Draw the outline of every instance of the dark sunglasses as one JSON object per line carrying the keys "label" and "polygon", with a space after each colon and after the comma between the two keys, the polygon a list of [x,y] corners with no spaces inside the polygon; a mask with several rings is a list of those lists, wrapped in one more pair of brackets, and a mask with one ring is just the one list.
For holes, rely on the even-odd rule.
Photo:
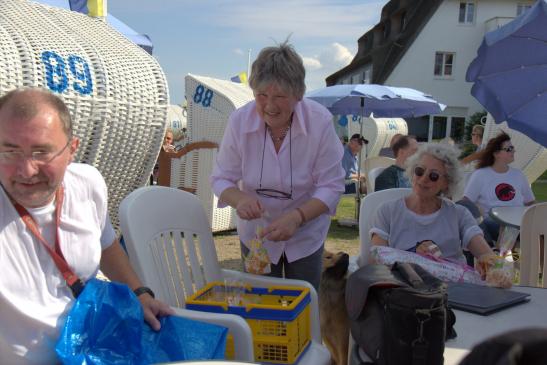
{"label": "dark sunglasses", "polygon": [[292,200],[293,189],[292,176],[292,121],[289,127],[289,150],[290,162],[290,192],[285,192],[273,189],[266,188],[262,188],[262,181],[264,158],[267,130],[265,127],[264,142],[262,156],[261,169],[260,173],[259,188],[255,190],[256,194],[263,197],[272,198],[280,200]]}
{"label": "dark sunglasses", "polygon": [[[430,181],[434,182],[438,181],[441,176],[441,174],[435,171],[430,171],[428,175],[428,177]],[[414,174],[419,177],[425,176],[424,175],[426,171],[423,167],[417,166],[414,169]]]}
{"label": "dark sunglasses", "polygon": [[499,149],[509,153],[515,151],[515,147],[513,146],[507,146],[509,147],[501,148]]}

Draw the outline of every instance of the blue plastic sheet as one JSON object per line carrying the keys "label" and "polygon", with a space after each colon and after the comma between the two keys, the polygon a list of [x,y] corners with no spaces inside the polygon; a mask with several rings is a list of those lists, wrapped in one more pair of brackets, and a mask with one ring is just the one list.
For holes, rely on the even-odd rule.
{"label": "blue plastic sheet", "polygon": [[145,323],[140,302],[126,285],[92,279],[86,283],[86,287],[75,303],[69,314],[56,347],[56,351],[60,361],[64,364],[128,365],[132,364],[141,365],[161,362],[193,360],[224,359],[227,329],[223,327],[173,316],[160,318],[162,329],[158,332],[154,331]]}

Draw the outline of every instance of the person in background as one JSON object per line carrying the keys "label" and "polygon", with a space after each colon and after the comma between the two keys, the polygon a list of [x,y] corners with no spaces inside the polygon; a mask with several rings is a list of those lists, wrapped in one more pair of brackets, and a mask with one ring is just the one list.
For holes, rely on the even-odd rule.
{"label": "person in background", "polygon": [[172,130],[168,128],[165,133],[164,139],[162,147],[165,152],[175,152],[175,147],[173,144],[173,132]]}
{"label": "person in background", "polygon": [[[127,284],[134,291],[141,303],[145,319],[156,331],[161,325],[156,317],[174,313],[167,305],[155,300],[151,290],[142,286],[116,236],[107,212],[107,185],[97,169],[90,165],[72,162],[79,145],[79,139],[72,134],[72,123],[69,111],[61,99],[45,89],[31,88],[11,91],[0,98],[0,223],[0,266],[2,270],[0,277],[0,357],[3,364],[53,364],[58,362],[54,348],[68,312],[75,301],[75,296],[81,286],[69,284],[54,261],[53,256],[59,256],[83,283],[96,275],[99,269],[111,280]],[[54,248],[50,252],[46,247]]]}
{"label": "person in background", "polygon": [[362,194],[366,193],[366,180],[364,175],[358,175],[358,165],[359,167],[358,154],[362,149],[364,144],[369,142],[357,132],[357,134],[353,134],[344,148],[344,153],[342,161],[342,165],[345,171],[345,176],[346,182],[344,194],[356,193],[356,181],[360,179],[360,193]]}
{"label": "person in background", "polygon": [[397,141],[403,134],[398,133],[393,135],[390,141],[390,146],[388,147],[384,147],[380,150],[379,155],[380,156],[386,157],[395,158],[395,156],[393,152],[393,146]]}
{"label": "person in background", "polygon": [[395,164],[392,165],[383,170],[381,174],[376,177],[375,182],[375,191],[378,191],[393,188],[410,188],[411,184],[405,173],[405,163],[409,157],[413,155],[418,150],[418,144],[416,138],[413,136],[400,135],[392,147],[393,153],[395,157]]}
{"label": "person in background", "polygon": [[372,244],[392,247],[397,249],[415,252],[420,243],[425,242],[432,243],[437,246],[440,251],[441,257],[458,261],[463,264],[466,262],[462,249],[469,249],[478,260],[480,264],[478,268],[483,276],[494,254],[484,239],[482,230],[477,226],[476,221],[465,207],[454,203],[442,196],[450,196],[460,182],[462,177],[461,167],[458,158],[458,151],[453,147],[445,144],[433,143],[428,143],[420,146],[418,150],[407,162],[407,174],[411,177],[412,189],[410,195],[385,203],[379,207],[370,232]]}
{"label": "person in background", "polygon": [[483,148],[482,145],[484,130],[484,126],[478,124],[473,126],[471,135],[471,139],[472,143],[476,148],[474,152],[460,160],[462,164],[467,164],[474,161],[478,160],[481,156],[481,152]]}
{"label": "person in background", "polygon": [[334,215],[337,204],[344,189],[344,171],[341,164],[343,148],[335,132],[330,112],[318,103],[303,97],[305,90],[305,70],[302,59],[286,41],[276,46],[263,48],[254,62],[249,81],[255,100],[234,111],[230,116],[210,180],[215,195],[219,197],[219,207],[230,206],[235,209],[238,217],[237,227],[243,257],[249,253],[249,246],[259,230],[258,236],[263,239],[272,267],[271,276],[307,280],[317,289],[320,281],[323,249],[330,223],[330,215]]}
{"label": "person in background", "polygon": [[497,241],[500,225],[489,216],[490,208],[500,206],[527,206],[535,203],[535,198],[527,178],[520,170],[510,167],[509,164],[513,162],[516,151],[508,134],[503,132],[490,140],[484,149],[478,162],[477,167],[468,180],[464,192],[464,198],[476,204],[480,209],[483,219],[483,224],[493,241]]}

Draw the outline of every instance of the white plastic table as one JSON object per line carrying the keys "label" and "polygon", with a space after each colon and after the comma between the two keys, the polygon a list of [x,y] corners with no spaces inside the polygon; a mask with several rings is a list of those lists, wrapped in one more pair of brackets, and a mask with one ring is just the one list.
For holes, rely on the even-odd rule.
{"label": "white plastic table", "polygon": [[529,207],[525,206],[515,206],[507,207],[502,206],[498,207],[494,207],[490,210],[489,215],[501,225],[508,226],[516,228],[520,228],[521,221],[525,211]]}
{"label": "white plastic table", "polygon": [[512,290],[523,292],[531,294],[530,302],[514,306],[492,314],[488,316],[483,316],[458,310],[455,310],[456,316],[456,321],[455,328],[458,335],[456,339],[446,341],[444,354],[445,360],[444,365],[455,365],[459,363],[472,348],[475,345],[489,338],[503,333],[509,331],[529,327],[538,327],[547,328],[547,289],[527,287],[515,286]]}

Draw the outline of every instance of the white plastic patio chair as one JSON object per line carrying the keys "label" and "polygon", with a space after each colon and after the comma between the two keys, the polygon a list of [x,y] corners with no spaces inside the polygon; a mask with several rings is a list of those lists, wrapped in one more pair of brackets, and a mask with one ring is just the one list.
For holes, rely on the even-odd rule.
{"label": "white plastic patio chair", "polygon": [[[254,286],[289,285],[302,286],[310,289],[310,325],[312,342],[299,360],[299,364],[330,364],[330,353],[321,343],[317,294],[312,285],[305,281],[274,278],[248,274],[220,268],[209,223],[202,204],[196,195],[176,189],[159,186],[151,186],[135,190],[122,201],[119,212],[121,226],[131,262],[141,280],[155,292],[157,297],[175,307],[185,307],[185,298],[212,281],[222,281],[226,278],[236,278]],[[236,360],[248,359],[252,354],[252,347],[248,338],[236,345]],[[211,318],[216,315],[205,313]]]}
{"label": "white plastic patio chair", "polygon": [[522,219],[520,230],[520,285],[522,285],[547,288],[547,281],[544,273],[542,286],[538,284],[539,273],[545,270],[545,265],[547,262],[547,251],[544,244],[547,240],[547,203],[538,203],[528,208],[525,212]]}
{"label": "white plastic patio chair", "polygon": [[378,176],[384,171],[386,167],[376,167],[371,169],[367,175],[367,192],[371,193],[375,191],[375,181]]}
{"label": "white plastic patio chair", "polygon": [[370,237],[369,232],[371,228],[374,217],[379,206],[384,202],[394,200],[407,195],[413,190],[409,188],[393,188],[370,193],[365,196],[361,203],[359,225],[360,247],[360,253],[357,262],[359,267],[366,265],[368,263],[370,246]]}

